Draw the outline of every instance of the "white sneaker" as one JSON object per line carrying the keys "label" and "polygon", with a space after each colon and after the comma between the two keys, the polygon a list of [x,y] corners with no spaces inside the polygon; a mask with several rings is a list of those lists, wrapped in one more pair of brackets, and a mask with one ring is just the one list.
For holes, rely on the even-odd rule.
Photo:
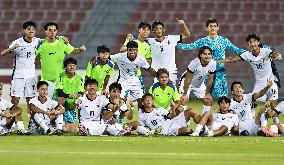
{"label": "white sneaker", "polygon": [[0,126],[0,136],[6,135],[7,132],[6,132],[4,128]]}
{"label": "white sneaker", "polygon": [[192,134],[189,135],[194,137],[201,136],[199,134],[201,133],[199,132],[194,131]]}

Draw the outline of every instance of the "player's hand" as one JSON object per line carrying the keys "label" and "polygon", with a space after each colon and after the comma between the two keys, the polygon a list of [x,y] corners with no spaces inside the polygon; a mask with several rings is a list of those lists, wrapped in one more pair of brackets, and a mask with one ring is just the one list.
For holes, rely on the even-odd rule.
{"label": "player's hand", "polygon": [[78,105],[82,104],[82,100],[80,99],[79,98],[76,102],[77,106]]}
{"label": "player's hand", "polygon": [[133,39],[133,35],[131,34],[127,34],[126,40],[132,41]]}
{"label": "player's hand", "polygon": [[60,37],[63,39],[63,40],[65,44],[69,44],[69,39],[67,37],[63,36]]}
{"label": "player's hand", "polygon": [[6,113],[5,116],[6,118],[10,118],[14,116],[13,115],[9,113]]}
{"label": "player's hand", "polygon": [[185,25],[185,24],[184,20],[179,20],[177,17],[176,20],[177,20],[179,25]]}
{"label": "player's hand", "polygon": [[206,100],[212,102],[213,102],[213,100],[212,96],[208,93],[206,94],[205,95],[204,100]]}
{"label": "player's hand", "polygon": [[72,99],[78,98],[78,95],[76,94],[69,94],[69,98]]}
{"label": "player's hand", "polygon": [[189,97],[187,95],[183,95],[180,97],[181,105],[187,105],[187,104],[189,101]]}
{"label": "player's hand", "polygon": [[264,104],[266,108],[269,108],[271,104],[271,100],[267,100]]}
{"label": "player's hand", "polygon": [[270,87],[273,85],[273,82],[271,77],[267,79],[267,86]]}
{"label": "player's hand", "polygon": [[226,62],[225,58],[224,60],[216,60],[216,63],[226,63]]}
{"label": "player's hand", "polygon": [[282,60],[282,55],[280,53],[276,53],[275,58],[275,60],[280,60],[278,61]]}
{"label": "player's hand", "polygon": [[86,49],[85,45],[83,45],[79,48],[82,52],[86,51]]}

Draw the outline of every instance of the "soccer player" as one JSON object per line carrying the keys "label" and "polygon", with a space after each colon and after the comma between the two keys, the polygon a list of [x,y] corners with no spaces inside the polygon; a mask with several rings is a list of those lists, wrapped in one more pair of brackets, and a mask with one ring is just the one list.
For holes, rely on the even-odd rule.
{"label": "soccer player", "polygon": [[[267,111],[266,114],[268,118],[272,118],[273,119],[273,123],[275,124],[277,128],[276,131],[273,132],[276,134],[280,134],[284,135],[284,124],[282,124],[279,120],[278,116],[281,114],[284,115],[284,101],[280,101],[282,102],[279,102],[275,108],[271,111]],[[273,127],[273,124],[270,128],[272,131],[271,127]]]}
{"label": "soccer player", "polygon": [[97,92],[101,92],[101,94],[106,95],[107,93],[106,88],[109,81],[110,75],[111,77],[114,73],[114,66],[113,62],[109,59],[110,54],[110,50],[108,46],[104,45],[102,45],[97,47],[97,51],[98,55],[97,57],[93,57],[87,66],[86,79],[90,78],[95,79],[98,81],[98,87]]}
{"label": "soccer player", "polygon": [[18,134],[19,134],[23,135],[27,133],[24,127],[24,123],[23,123],[21,115],[23,110],[19,107],[18,106],[11,103],[2,98],[1,98],[3,90],[3,86],[1,81],[0,83],[0,135],[5,135],[8,131],[9,133],[11,126],[12,128],[13,123],[17,123],[16,124],[18,128]]}
{"label": "soccer player", "polygon": [[202,131],[204,135],[211,137],[214,136],[220,136],[234,134],[239,134],[239,121],[238,116],[237,114],[233,114],[229,112],[230,104],[231,100],[225,96],[218,98],[219,111],[216,113],[212,114],[211,112],[207,112],[203,114],[202,118],[200,120],[199,124],[197,124],[195,131],[190,135],[193,136],[200,136]]}
{"label": "soccer player", "polygon": [[60,73],[63,72],[63,61],[66,54],[80,54],[86,50],[86,48],[83,44],[80,48],[75,48],[69,44],[66,44],[62,38],[58,39],[56,38],[58,27],[58,25],[54,22],[48,22],[44,27],[47,37],[37,46],[36,55],[40,57],[41,67],[41,72],[42,80],[44,80],[50,84],[49,87],[49,97],[52,98],[55,87],[55,82]]}
{"label": "soccer player", "polygon": [[[138,43],[138,54],[145,58],[148,62],[150,65],[152,62],[151,53],[151,49],[146,39],[149,37],[151,30],[151,26],[149,22],[147,22],[141,21],[138,26],[138,36],[136,37],[134,37],[130,34],[128,34],[123,46],[122,47],[120,50],[122,52],[128,51],[127,50],[126,46],[128,42],[132,40]],[[140,69],[138,69],[137,74],[140,80],[143,87],[144,89],[144,84]]]}
{"label": "soccer player", "polygon": [[[171,102],[175,102],[177,105],[180,100],[180,94],[179,94],[177,89],[173,83],[169,81],[169,74],[168,70],[164,68],[161,68],[157,70],[158,81],[160,81],[155,83],[150,87],[149,92],[149,93],[153,95],[155,108],[156,107],[161,107],[169,111]],[[178,107],[177,110],[180,111],[176,113],[183,111],[183,109],[182,107]],[[182,105],[186,105],[188,103],[184,102],[183,101]]]}
{"label": "soccer player", "polygon": [[[267,84],[266,87],[259,91],[260,92],[254,93],[244,94],[244,89],[242,83],[237,81],[234,81],[231,86],[231,91],[233,95],[233,97],[231,100],[230,109],[233,113],[238,115],[239,121],[240,136],[241,135],[246,135],[244,136],[251,135],[255,135],[261,130],[262,122],[266,122],[267,121],[262,121],[261,117],[265,110],[262,110],[258,112],[257,116],[255,116],[255,112],[252,108],[253,103],[259,98],[264,95],[273,84],[272,80],[267,80]],[[267,128],[262,128],[263,132],[265,133],[267,132]],[[263,126],[266,127],[266,125]]]}
{"label": "soccer player", "polygon": [[[244,52],[246,51],[241,49],[240,49],[235,46],[226,38],[218,35],[219,25],[218,20],[215,18],[211,18],[206,21],[206,29],[208,33],[208,37],[201,38],[194,42],[189,44],[181,44],[181,43],[177,45],[177,48],[184,50],[190,50],[203,47],[204,46],[209,46],[212,50],[213,54],[212,55],[212,59],[216,61],[219,60],[225,59],[225,51],[228,49],[234,53],[239,55]],[[222,96],[227,96],[228,94],[228,90],[225,71],[224,64],[220,63],[217,66],[216,71],[214,77],[213,84],[212,88],[210,92],[212,96],[218,98]]]}
{"label": "soccer player", "polygon": [[64,64],[65,72],[62,72],[59,76],[56,81],[56,86],[55,97],[59,103],[61,105],[65,107],[64,120],[66,124],[66,125],[63,126],[63,131],[66,132],[71,133],[75,133],[77,117],[75,101],[83,94],[84,90],[84,81],[81,75],[77,74],[76,71],[77,64],[77,60],[73,58],[67,58],[64,62]]}
{"label": "soccer player", "polygon": [[84,85],[85,89],[87,92],[87,94],[79,98],[76,102],[77,105],[79,110],[79,134],[82,135],[101,135],[109,133],[111,135],[117,136],[122,135],[123,135],[123,127],[117,123],[113,124],[106,124],[103,120],[102,112],[103,112],[109,102],[107,98],[105,96],[96,93],[98,82],[94,79],[86,79]]}
{"label": "soccer player", "polygon": [[152,66],[156,71],[160,68],[167,68],[169,71],[169,77],[173,84],[176,84],[178,79],[177,78],[177,69],[175,61],[175,48],[177,44],[177,43],[182,42],[182,40],[189,38],[190,34],[186,24],[183,20],[177,20],[182,29],[182,35],[165,35],[165,26],[163,22],[159,21],[155,21],[152,25],[152,31],[155,37],[156,38],[148,38],[147,40],[151,48],[152,62]]}
{"label": "soccer player", "polygon": [[49,84],[45,81],[39,81],[37,84],[37,88],[38,96],[31,99],[29,103],[31,108],[31,110],[34,114],[33,118],[38,126],[39,124],[39,131],[33,133],[46,134],[53,134],[60,135],[62,134],[63,120],[63,116],[65,109],[64,107],[58,104],[58,102],[47,97],[48,95],[48,88]]}
{"label": "soccer player", "polygon": [[[182,76],[180,82],[180,92],[183,93],[184,98],[189,96],[191,91],[193,91],[196,97],[202,99],[203,104],[203,113],[207,112],[211,110],[212,100],[212,98],[210,94],[211,86],[212,88],[214,74],[216,70],[216,63],[212,58],[212,50],[211,48],[207,46],[203,46],[199,51],[198,57],[192,60],[188,66],[187,70]],[[208,76],[207,84],[205,87],[204,81]]]}
{"label": "soccer player", "polygon": [[195,110],[191,109],[186,110],[177,115],[175,112],[177,107],[179,107],[179,104],[172,104],[171,110],[167,111],[162,107],[158,108],[154,108],[154,100],[153,96],[149,93],[147,93],[143,95],[142,99],[142,103],[143,107],[140,108],[140,113],[138,113],[138,119],[141,126],[138,127],[137,130],[140,134],[147,135],[155,133],[159,133],[165,135],[176,135],[174,136],[183,135],[188,135],[192,133],[192,129],[188,128],[191,116],[193,118],[194,122],[198,123],[201,117],[197,113]]}
{"label": "soccer player", "polygon": [[30,115],[29,100],[36,95],[36,83],[37,81],[35,71],[35,49],[41,39],[35,37],[36,24],[32,21],[28,21],[23,24],[24,36],[13,41],[11,45],[6,49],[1,52],[1,56],[5,56],[12,52],[13,52],[15,56],[14,63],[14,67],[12,76],[11,89],[10,93],[12,98],[11,102],[15,105],[19,104],[20,97],[25,97],[27,104],[27,111]]}
{"label": "soccer player", "polygon": [[133,100],[137,100],[142,97],[143,93],[143,91],[141,83],[138,76],[137,75],[137,71],[139,68],[143,68],[147,70],[152,76],[156,77],[156,72],[150,65],[146,60],[146,59],[138,55],[138,46],[137,42],[133,41],[131,41],[127,43],[127,52],[115,54],[110,56],[111,59],[116,62],[119,68],[120,74],[119,78],[118,83],[120,83],[122,87],[122,93],[121,91],[122,98],[126,98],[127,96],[131,96]]}
{"label": "soccer player", "polygon": [[266,83],[268,79],[272,79],[273,83],[273,84],[269,89],[265,95],[257,99],[257,101],[265,102],[267,100],[272,100],[272,108],[276,107],[275,106],[275,102],[278,98],[278,87],[276,83],[274,82],[276,79],[275,75],[273,73],[271,65],[271,59],[280,60],[282,59],[281,54],[274,52],[270,49],[266,48],[260,48],[260,38],[258,35],[254,34],[251,34],[247,35],[246,40],[251,51],[246,51],[248,52],[243,53],[239,56],[236,56],[222,60],[218,61],[221,62],[229,63],[233,62],[243,60],[247,61],[251,66],[254,72],[255,78],[255,84],[252,93],[257,93],[267,85]]}

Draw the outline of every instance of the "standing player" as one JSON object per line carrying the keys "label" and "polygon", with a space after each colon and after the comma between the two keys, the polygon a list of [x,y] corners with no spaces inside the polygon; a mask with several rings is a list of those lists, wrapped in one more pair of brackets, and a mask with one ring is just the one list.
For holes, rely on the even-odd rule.
{"label": "standing player", "polygon": [[200,120],[199,124],[197,124],[195,131],[190,135],[193,136],[200,136],[201,131],[204,130],[203,134],[209,136],[209,137],[216,136],[220,136],[234,134],[239,134],[239,123],[238,116],[235,114],[229,113],[230,104],[231,100],[224,96],[218,99],[219,111],[219,112],[212,114],[211,112],[207,112],[203,114],[202,118]]}
{"label": "standing player", "polygon": [[137,71],[139,68],[143,68],[147,70],[152,76],[156,77],[156,72],[150,65],[146,60],[146,59],[138,55],[138,46],[137,42],[133,41],[131,41],[127,43],[127,52],[115,54],[116,55],[111,55],[110,58],[116,62],[119,68],[120,72],[118,83],[120,83],[122,87],[122,93],[121,91],[122,98],[125,98],[130,95],[131,96],[133,100],[137,100],[142,97],[143,93],[143,91],[141,83],[138,76],[137,75]]}
{"label": "standing player", "polygon": [[40,131],[35,133],[51,134],[53,133],[57,135],[61,135],[62,134],[63,120],[63,115],[65,110],[63,106],[59,105],[58,102],[47,97],[48,95],[48,83],[44,81],[39,81],[37,84],[38,97],[35,97],[31,99],[29,103],[32,111],[34,114],[34,119],[36,123],[36,124],[40,126]]}
{"label": "standing player", "polygon": [[[193,91],[197,98],[203,99],[202,100],[204,105],[203,108],[203,113],[207,112],[211,110],[212,100],[212,98],[210,94],[211,86],[212,88],[214,74],[216,70],[216,63],[212,58],[212,52],[211,48],[207,46],[203,46],[199,51],[198,57],[192,60],[188,66],[187,70],[182,76],[180,82],[180,90],[183,94],[185,97],[189,96],[191,91]],[[208,77],[207,84],[207,86],[205,86],[204,81],[206,77]]]}
{"label": "standing player", "polygon": [[91,62],[89,62],[87,66],[86,79],[93,78],[91,79],[96,79],[98,82],[98,92],[101,92],[101,94],[106,95],[107,91],[106,90],[107,85],[109,81],[110,75],[111,77],[114,73],[114,65],[112,61],[110,60],[109,59],[110,54],[110,50],[108,46],[104,45],[100,45],[102,46],[98,46],[97,49],[98,56],[92,58]]}
{"label": "standing player", "polygon": [[[143,21],[139,23],[138,28],[138,36],[136,37],[134,37],[130,34],[129,33],[126,39],[124,44],[120,50],[121,52],[125,52],[127,50],[126,46],[128,42],[132,40],[136,42],[137,42],[138,46],[138,54],[145,58],[148,62],[150,65],[152,62],[151,53],[151,49],[146,39],[149,37],[151,30],[151,26],[149,22],[145,22]],[[139,69],[137,72],[137,74],[140,80],[143,87],[144,89],[144,84],[143,79],[141,74],[141,70]]]}
{"label": "standing player", "polygon": [[160,133],[164,135],[176,135],[174,136],[183,135],[189,135],[193,131],[189,128],[188,127],[191,116],[193,118],[194,122],[198,123],[201,117],[197,113],[195,110],[191,109],[186,110],[178,114],[178,115],[175,113],[177,108],[179,107],[179,104],[172,104],[171,110],[167,111],[162,107],[158,108],[154,108],[154,104],[153,97],[151,94],[147,93],[143,95],[142,99],[142,103],[143,107],[142,106],[140,112],[138,115],[139,122],[141,126],[137,127],[137,131],[142,134],[147,135],[151,132],[156,132],[157,134],[160,130],[161,131]]}
{"label": "standing player", "polygon": [[255,113],[252,108],[253,104],[256,100],[257,99],[264,95],[272,85],[272,80],[267,80],[267,85],[261,90],[257,93],[254,93],[244,94],[244,91],[243,86],[241,82],[234,81],[231,86],[231,91],[233,95],[233,97],[231,100],[230,108],[233,112],[233,113],[237,114],[239,119],[239,123],[240,135],[255,135],[261,130],[265,133],[269,134],[270,133],[267,128],[259,128],[264,124],[262,123],[267,121],[260,121],[263,120],[261,117],[265,110],[265,109],[258,112],[257,116],[255,116]]}
{"label": "standing player", "polygon": [[66,44],[63,39],[58,39],[56,38],[58,27],[57,23],[52,22],[48,22],[44,27],[47,37],[46,39],[45,39],[37,46],[36,55],[40,57],[41,67],[41,72],[42,80],[46,81],[50,84],[48,90],[49,88],[49,97],[52,98],[55,86],[55,82],[60,73],[63,72],[63,61],[66,54],[79,54],[85,51],[87,49],[84,45],[79,48],[75,48],[69,44]]}
{"label": "standing player", "polygon": [[3,135],[7,133],[15,122],[18,128],[18,134],[22,134],[22,135],[26,133],[22,119],[21,115],[22,113],[22,109],[16,105],[14,105],[11,103],[2,98],[1,99],[3,88],[3,86],[1,82],[0,83],[0,135]]}
{"label": "standing player", "polygon": [[3,56],[13,52],[15,56],[14,63],[14,67],[12,76],[11,89],[11,93],[12,100],[11,102],[15,105],[19,104],[20,97],[25,97],[27,104],[27,111],[30,115],[29,100],[36,95],[36,85],[35,62],[35,51],[40,39],[35,37],[35,32],[36,26],[35,22],[28,21],[23,24],[24,33],[24,37],[18,38],[17,40],[13,41],[11,45],[6,49],[1,52],[1,56]]}
{"label": "standing player", "polygon": [[276,107],[275,106],[275,103],[278,98],[278,87],[276,83],[274,82],[276,79],[273,73],[271,65],[271,59],[280,60],[282,59],[281,54],[274,52],[270,49],[266,48],[260,48],[260,37],[255,34],[249,34],[246,38],[248,45],[251,50],[241,54],[240,56],[236,56],[222,60],[219,61],[229,63],[242,60],[248,61],[248,62],[251,66],[254,72],[255,76],[255,84],[252,93],[257,93],[267,85],[267,83],[266,83],[268,79],[272,79],[273,83],[273,84],[269,89],[265,95],[260,98],[257,99],[257,101],[265,102],[268,98],[268,100],[272,100],[272,108]]}
{"label": "standing player", "polygon": [[[171,109],[170,108],[171,103],[174,102],[177,104],[179,103],[180,99],[180,94],[179,94],[177,89],[173,83],[169,81],[169,72],[164,68],[159,68],[157,72],[158,82],[154,83],[151,87],[150,86],[149,93],[153,95],[155,108],[156,107],[161,107],[167,110]],[[177,107],[178,113],[184,110],[180,107]],[[188,103],[184,102],[181,104],[185,105]]]}
{"label": "standing player", "polygon": [[[208,36],[200,39],[192,43],[188,44],[179,44],[178,43],[177,48],[184,50],[190,50],[203,47],[204,46],[209,46],[212,50],[213,54],[212,55],[213,60],[216,60],[214,61],[225,59],[225,51],[228,49],[235,53],[236,54],[240,55],[242,53],[246,51],[241,49],[240,49],[235,46],[226,38],[218,35],[219,26],[218,21],[216,18],[211,18],[206,21],[206,29],[208,32]],[[228,90],[225,71],[224,64],[223,64],[218,63],[217,66],[213,82],[213,86],[210,93],[214,97],[228,96]]]}
{"label": "standing player", "polygon": [[56,81],[56,86],[55,97],[59,103],[61,105],[65,107],[64,120],[66,124],[63,128],[64,128],[64,132],[73,133],[75,133],[76,127],[77,116],[75,103],[78,98],[83,94],[84,90],[84,81],[81,75],[78,75],[76,72],[77,60],[73,58],[67,58],[64,62],[64,64],[65,72],[62,72],[59,76]]}
{"label": "standing player", "polygon": [[182,42],[182,40],[189,38],[190,34],[185,22],[182,20],[177,20],[180,25],[182,29],[182,35],[169,35],[165,36],[165,26],[163,22],[159,21],[155,21],[152,25],[152,31],[154,34],[155,38],[148,38],[147,40],[151,48],[152,60],[152,66],[156,71],[160,68],[167,68],[169,71],[169,77],[171,81],[175,84],[177,83],[177,69],[175,61],[175,48],[178,42]]}
{"label": "standing player", "polygon": [[108,103],[108,99],[104,96],[96,93],[96,91],[98,83],[95,79],[87,79],[84,84],[85,89],[87,92],[87,94],[79,98],[76,103],[79,109],[79,117],[80,115],[79,122],[80,122],[79,127],[79,134],[82,135],[102,135],[108,133],[115,136],[122,135],[123,133],[123,127],[120,125],[116,123],[117,124],[106,124],[104,123],[102,113],[106,107]]}

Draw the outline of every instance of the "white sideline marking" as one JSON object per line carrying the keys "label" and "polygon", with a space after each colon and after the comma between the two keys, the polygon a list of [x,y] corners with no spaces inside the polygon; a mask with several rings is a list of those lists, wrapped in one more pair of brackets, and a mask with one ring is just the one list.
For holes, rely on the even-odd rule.
{"label": "white sideline marking", "polygon": [[66,151],[51,151],[25,150],[0,150],[0,153],[23,153],[50,154],[66,154],[75,155],[79,154],[84,155],[138,155],[165,156],[243,156],[247,157],[251,156],[258,157],[274,157],[272,158],[280,157],[284,157],[284,154],[269,154],[265,153],[261,154],[243,154],[237,153],[233,154],[223,153],[218,154],[216,153],[167,153],[151,152],[147,153],[139,152],[86,152]]}

